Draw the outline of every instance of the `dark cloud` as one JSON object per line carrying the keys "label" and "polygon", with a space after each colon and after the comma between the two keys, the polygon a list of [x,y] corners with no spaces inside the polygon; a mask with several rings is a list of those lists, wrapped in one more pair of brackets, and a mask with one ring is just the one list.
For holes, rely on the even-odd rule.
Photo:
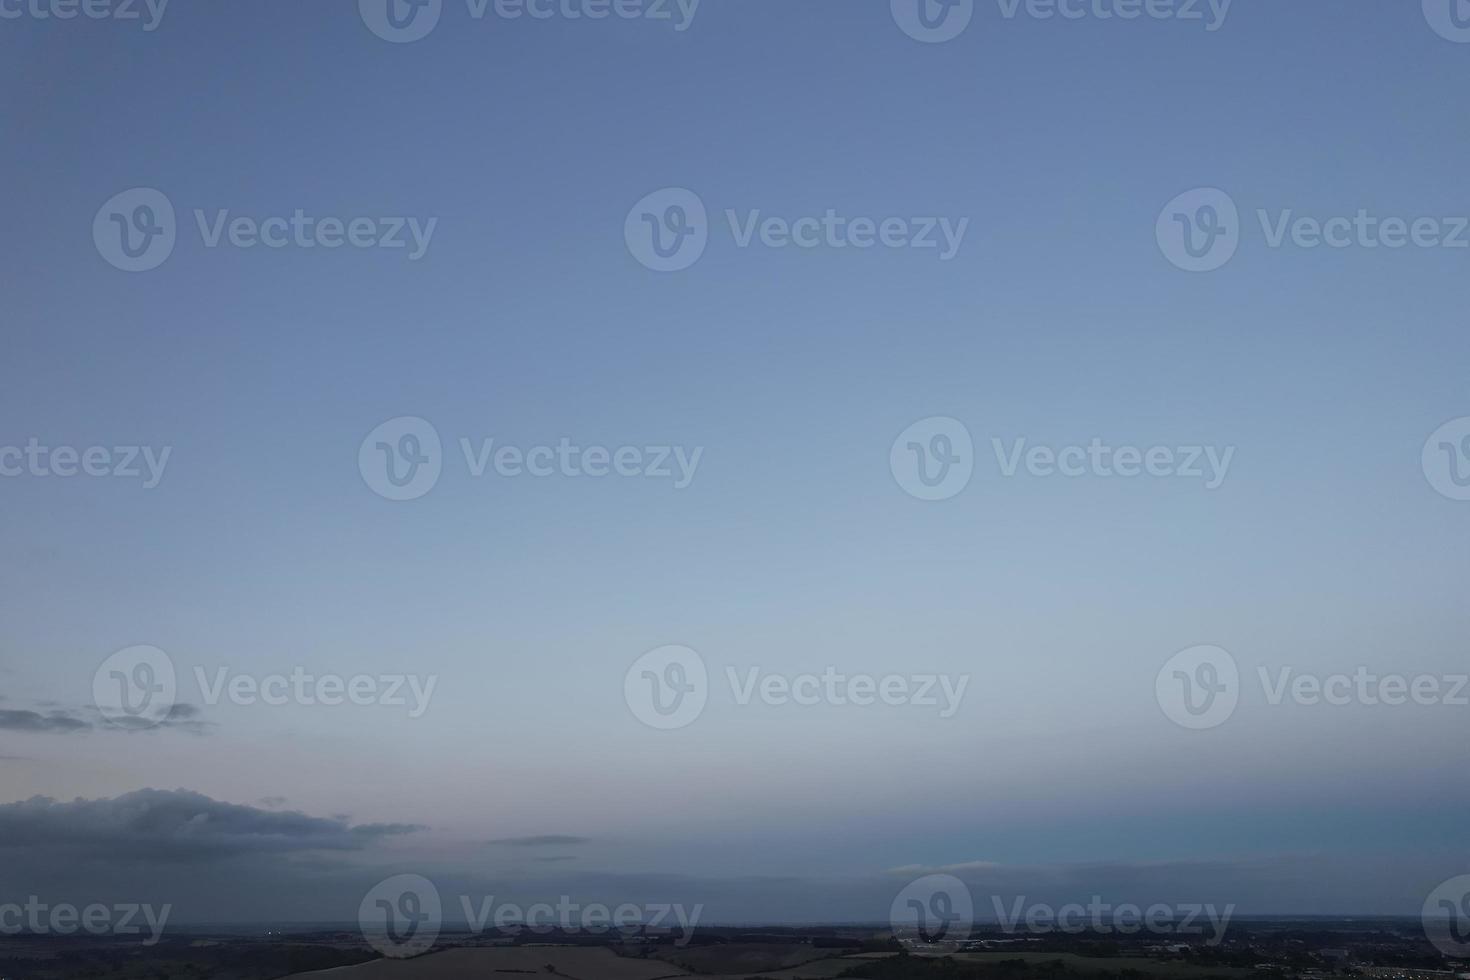
{"label": "dark cloud", "polygon": [[194,705],[186,703],[178,703],[171,706],[166,713],[160,717],[141,716],[134,718],[110,719],[108,724],[98,726],[98,728],[120,730],[128,733],[151,732],[167,729],[174,729],[195,735],[207,735],[218,726],[214,723],[203,721],[201,709]]}
{"label": "dark cloud", "polygon": [[351,833],[358,836],[371,838],[409,834],[427,829],[421,825],[398,823],[378,823],[355,826],[351,828]]}
{"label": "dark cloud", "polygon": [[530,847],[562,847],[575,846],[590,843],[590,838],[561,835],[542,835],[496,839],[486,842],[492,846]]}
{"label": "dark cloud", "polygon": [[247,854],[358,850],[380,838],[411,833],[422,828],[404,824],[378,824],[352,826],[345,820],[314,817],[298,812],[281,812],[222,802],[191,791],[145,789],[111,799],[60,801],[42,796],[0,807],[0,849],[53,849],[95,857],[119,856],[154,861],[194,861]]}
{"label": "dark cloud", "polygon": [[184,703],[180,703],[172,706],[168,714],[158,727],[175,728],[197,736],[207,734],[212,730],[217,727],[214,723],[203,721],[201,717],[201,710],[195,705]]}
{"label": "dark cloud", "polygon": [[31,709],[0,709],[0,730],[45,734],[69,734],[92,731],[121,731],[127,733],[165,729],[173,729],[196,735],[205,735],[217,727],[214,723],[203,721],[201,710],[195,705],[183,703],[174,705],[160,718],[143,718],[107,721],[95,707],[70,708],[48,701],[35,703]]}
{"label": "dark cloud", "polygon": [[64,711],[51,711],[45,714],[29,710],[8,710],[0,710],[0,729],[14,731],[54,734],[68,734],[93,729],[90,723]]}

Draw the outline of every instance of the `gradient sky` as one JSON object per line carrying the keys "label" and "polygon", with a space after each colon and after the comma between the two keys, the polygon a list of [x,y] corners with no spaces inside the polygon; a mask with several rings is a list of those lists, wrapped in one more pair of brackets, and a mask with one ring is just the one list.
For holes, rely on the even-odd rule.
{"label": "gradient sky", "polygon": [[[959,39],[930,46],[905,37],[882,0],[705,0],[688,31],[643,21],[473,21],[455,0],[427,39],[395,46],[370,34],[350,0],[174,1],[158,31],[116,22],[0,20],[6,214],[0,444],[173,446],[160,487],[109,479],[0,479],[0,709],[84,712],[98,664],[133,643],[164,648],[181,669],[438,674],[440,685],[424,718],[381,707],[204,707],[205,732],[0,732],[0,799],[108,800],[146,787],[363,824],[422,824],[309,873],[303,847],[231,897],[200,895],[185,918],[348,918],[379,871],[435,870],[597,895],[692,879],[726,919],[881,916],[901,869],[1002,864],[1008,886],[1236,900],[1255,911],[1414,913],[1430,887],[1467,869],[1461,754],[1468,708],[1271,706],[1248,694],[1231,722],[1208,733],[1173,726],[1154,701],[1154,674],[1175,651],[1209,642],[1231,650],[1243,670],[1464,672],[1470,505],[1436,495],[1419,467],[1424,439],[1447,419],[1470,415],[1467,251],[1267,248],[1253,213],[1466,215],[1468,46],[1437,37],[1417,3],[1238,0],[1220,31],[1178,21],[1008,20],[987,0]],[[685,644],[722,669],[970,674],[963,710],[737,707],[718,687],[698,723],[673,733],[640,725],[621,696],[628,665],[662,644]],[[1230,477],[1214,492],[1187,481],[998,477],[990,438],[1062,445],[1097,437],[1119,444],[1236,446]],[[949,263],[930,252],[738,249],[722,222],[725,207],[779,215],[968,216],[964,249]],[[204,249],[191,209],[439,218],[430,252]],[[696,481],[468,478],[459,440],[704,447]],[[1188,275],[1161,256],[1153,226],[1166,201],[1195,186],[1227,189],[1245,218],[1245,242],[1221,271]],[[667,186],[696,190],[717,225],[703,260],[683,273],[650,273],[624,247],[624,218],[640,197]],[[907,425],[933,415],[963,420],[982,456],[971,486],[940,504],[912,500],[888,472],[889,445]],[[430,419],[446,442],[445,476],[424,499],[389,503],[366,487],[355,462],[366,433],[397,415]],[[179,247],[159,270],[127,275],[102,261],[90,232],[103,201],[135,186],[161,189],[180,211]],[[60,883],[40,867],[14,887],[182,895],[188,878],[145,867]],[[551,850],[484,843],[543,834],[586,839]],[[558,858],[555,884],[529,856]]]}

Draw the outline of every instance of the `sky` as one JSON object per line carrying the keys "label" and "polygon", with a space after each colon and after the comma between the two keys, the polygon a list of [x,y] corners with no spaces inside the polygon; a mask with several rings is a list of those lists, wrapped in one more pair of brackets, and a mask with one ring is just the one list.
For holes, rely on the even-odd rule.
{"label": "sky", "polygon": [[[1123,20],[1124,0],[1050,7],[982,0],[931,31],[902,0],[729,0],[618,8],[670,16],[571,18],[585,3],[538,7],[544,19],[447,0],[426,35],[410,41],[372,1],[169,3],[160,19],[55,19],[40,0],[0,2],[6,205],[0,447],[0,822],[14,872],[0,894],[172,902],[187,921],[350,919],[373,882],[398,872],[435,876],[444,891],[698,898],[724,921],[876,920],[914,876],[955,873],[983,894],[1234,902],[1253,912],[1415,914],[1436,884],[1469,870],[1456,761],[1469,707],[1453,692],[1466,666],[1470,446],[1464,160],[1470,133],[1452,101],[1470,72],[1470,50],[1445,4],[1248,1]],[[1357,672],[1436,680],[1434,703],[1326,703],[1275,688]],[[1172,657],[1203,646],[1226,652],[1229,717],[1180,712]],[[225,694],[295,673],[373,679],[384,703],[330,705]],[[163,715],[124,718],[96,692],[134,673],[143,646],[161,651],[176,678]],[[796,702],[758,692],[823,674],[905,681],[904,703]],[[70,447],[116,475],[43,475],[26,446]],[[684,683],[699,665],[697,718],[660,715],[649,679]],[[1361,215],[1344,247],[1313,246],[1310,225]],[[1155,447],[1161,475],[1117,473]],[[1383,242],[1423,218],[1422,244]],[[200,869],[240,882],[222,896]]]}

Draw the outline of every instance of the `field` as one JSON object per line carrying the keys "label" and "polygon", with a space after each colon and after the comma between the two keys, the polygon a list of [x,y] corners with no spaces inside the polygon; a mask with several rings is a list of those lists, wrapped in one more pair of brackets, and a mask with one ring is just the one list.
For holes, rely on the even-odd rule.
{"label": "field", "polygon": [[[350,967],[297,975],[289,980],[459,980],[537,975],[575,980],[667,980],[696,976],[719,980],[741,980],[757,976],[774,980],[830,980],[864,960],[834,954],[823,958],[823,951],[791,946],[770,948],[755,945],[714,947],[690,951],[697,974],[665,958],[638,959],[619,957],[609,949],[597,948],[520,946],[516,947],[451,949],[411,960],[381,960]],[[805,964],[772,963],[772,959],[813,961]]]}
{"label": "field", "polygon": [[1171,960],[1161,960],[1138,957],[1088,957],[1066,952],[978,952],[958,954],[955,959],[962,962],[993,963],[1009,960],[1021,960],[1031,964],[1059,961],[1069,969],[1082,973],[1099,973],[1116,974],[1124,970],[1131,970],[1151,976],[1175,978],[1173,980],[1200,980],[1205,977],[1246,977],[1255,975],[1252,970],[1217,967],[1203,967]]}

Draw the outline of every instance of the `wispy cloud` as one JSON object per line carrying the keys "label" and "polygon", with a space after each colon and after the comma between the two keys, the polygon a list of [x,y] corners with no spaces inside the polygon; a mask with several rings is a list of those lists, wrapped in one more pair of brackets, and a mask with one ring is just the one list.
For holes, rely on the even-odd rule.
{"label": "wispy cloud", "polygon": [[51,711],[43,714],[35,710],[0,710],[0,730],[53,734],[69,734],[93,729],[92,724],[64,711]]}
{"label": "wispy cloud", "polygon": [[0,730],[45,734],[65,735],[86,732],[120,732],[128,734],[163,729],[172,729],[195,735],[207,735],[218,726],[203,719],[201,709],[192,704],[180,703],[172,705],[164,716],[156,718],[139,718],[121,722],[105,720],[95,707],[72,708],[49,702],[34,702],[30,708],[13,708],[0,710]]}
{"label": "wispy cloud", "polygon": [[145,789],[110,799],[59,801],[44,796],[0,806],[0,849],[59,849],[92,855],[122,855],[159,861],[196,860],[252,853],[359,850],[377,839],[412,833],[425,828],[408,824],[370,824],[353,826],[343,819],[314,817],[295,811],[281,812],[218,801],[193,791]]}

